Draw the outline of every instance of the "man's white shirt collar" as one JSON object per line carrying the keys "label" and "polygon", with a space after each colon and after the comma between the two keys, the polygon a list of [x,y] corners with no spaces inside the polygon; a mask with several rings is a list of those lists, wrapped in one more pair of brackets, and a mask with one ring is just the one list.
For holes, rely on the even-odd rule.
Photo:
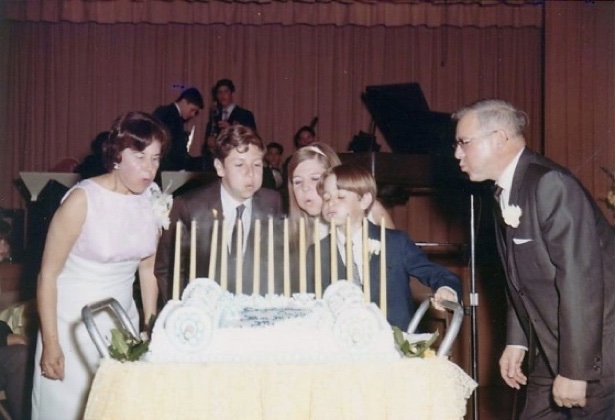
{"label": "man's white shirt collar", "polygon": [[174,102],[174,106],[175,106],[178,112],[178,113],[182,119],[183,121],[183,117],[181,113],[181,110],[177,102]]}
{"label": "man's white shirt collar", "polygon": [[503,209],[508,206],[509,202],[511,188],[515,171],[522,153],[526,149],[523,147],[518,153],[515,157],[508,165],[504,170],[496,182],[499,187],[502,188],[502,192],[500,196],[500,205]]}
{"label": "man's white shirt collar", "polygon": [[223,113],[224,111],[226,114],[226,115],[227,120],[232,113],[236,106],[237,105],[233,103],[228,106],[228,107],[223,109]]}

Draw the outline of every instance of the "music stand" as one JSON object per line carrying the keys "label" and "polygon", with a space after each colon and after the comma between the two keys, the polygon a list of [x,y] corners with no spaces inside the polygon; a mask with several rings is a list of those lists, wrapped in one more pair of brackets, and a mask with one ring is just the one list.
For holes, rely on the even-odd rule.
{"label": "music stand", "polygon": [[50,180],[54,180],[67,187],[70,188],[80,180],[80,175],[75,173],[57,172],[20,172],[20,176],[30,194],[30,200],[36,202],[40,193]]}
{"label": "music stand", "polygon": [[161,171],[162,190],[168,194],[172,194],[181,187],[188,183],[202,185],[206,184],[217,178],[216,173],[206,172],[178,171]]}

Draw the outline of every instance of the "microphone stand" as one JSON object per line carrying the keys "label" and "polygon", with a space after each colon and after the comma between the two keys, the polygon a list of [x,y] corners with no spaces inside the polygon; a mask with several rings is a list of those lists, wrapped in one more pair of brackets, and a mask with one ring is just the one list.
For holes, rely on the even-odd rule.
{"label": "microphone stand", "polygon": [[[470,309],[471,331],[471,369],[472,377],[478,384],[478,337],[477,314],[477,309],[479,302],[479,296],[476,290],[476,283],[475,244],[476,240],[475,236],[476,232],[475,227],[475,193],[471,193],[470,198],[470,268],[471,272],[470,281]],[[478,391],[478,386],[472,394],[473,407],[472,420],[478,420]]]}

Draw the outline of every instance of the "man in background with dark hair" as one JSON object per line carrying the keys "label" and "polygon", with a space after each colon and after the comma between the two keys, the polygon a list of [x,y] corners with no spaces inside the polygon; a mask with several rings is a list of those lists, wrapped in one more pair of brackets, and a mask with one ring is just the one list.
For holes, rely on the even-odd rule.
{"label": "man in background with dark hair", "polygon": [[192,87],[183,91],[174,103],[156,108],[153,114],[165,127],[168,131],[171,139],[169,148],[160,165],[160,171],[200,170],[200,159],[190,156],[188,149],[189,135],[185,130],[185,124],[193,118],[197,116],[204,105],[202,96],[198,89]]}
{"label": "man in background with dark hair", "polygon": [[235,104],[233,98],[233,94],[235,91],[235,86],[232,80],[228,79],[222,79],[217,81],[212,90],[214,102],[206,130],[206,137],[215,137],[223,130],[234,124],[239,124],[256,131],[256,125],[253,113],[250,111]]}

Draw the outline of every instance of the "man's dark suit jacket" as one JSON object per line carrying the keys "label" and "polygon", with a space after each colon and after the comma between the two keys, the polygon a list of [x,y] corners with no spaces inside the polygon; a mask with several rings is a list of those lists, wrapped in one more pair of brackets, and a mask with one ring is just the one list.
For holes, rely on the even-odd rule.
{"label": "man's dark suit jacket", "polygon": [[[192,190],[175,198],[170,216],[171,222],[169,229],[164,230],[158,246],[155,265],[155,271],[163,304],[169,299],[173,278],[176,223],[179,219],[183,224],[181,246],[181,287],[182,291],[188,277],[191,221],[195,220],[197,225],[196,244],[196,277],[209,277],[209,263],[214,219],[213,210],[217,211],[219,223],[216,280],[219,284],[222,226],[221,181],[216,181],[207,186]],[[251,225],[243,263],[243,277],[242,290],[244,294],[252,294],[253,284],[254,220],[261,219],[261,268],[260,272],[261,294],[266,293],[267,271],[266,257],[267,247],[267,222],[270,215],[274,217],[276,222],[275,231],[281,232],[278,226],[281,213],[281,198],[277,192],[260,188],[253,196]],[[229,291],[235,292],[235,262],[228,256],[228,277]],[[282,278],[281,273],[276,273],[276,291],[281,292]],[[282,256],[281,241],[275,243],[275,255]],[[275,268],[281,270],[279,262]]]}
{"label": "man's dark suit jacket", "polygon": [[190,156],[187,150],[188,136],[185,130],[184,121],[180,115],[176,105],[173,103],[168,105],[157,107],[153,115],[165,125],[171,137],[166,155],[162,159],[160,167],[160,171],[177,171],[187,169],[190,161]]}
{"label": "man's dark suit jacket", "polygon": [[614,373],[613,364],[615,352],[615,230],[607,221],[589,194],[568,170],[527,149],[522,154],[516,168],[510,193],[509,205],[518,205],[522,211],[519,227],[513,228],[504,223],[498,206],[496,204],[496,234],[499,250],[508,279],[509,305],[507,324],[507,344],[528,345],[527,335],[531,324],[541,350],[553,376],[558,374],[571,379],[592,381]]}
{"label": "man's dark suit jacket", "polygon": [[[254,131],[256,131],[256,125],[253,113],[245,108],[240,107],[236,105],[230,115],[228,116],[227,121],[231,124],[239,124],[250,128]],[[209,136],[212,132],[212,125],[216,128],[219,121],[220,123],[222,116],[220,111],[212,116],[208,122],[206,128],[206,132]],[[213,131],[217,134],[218,130],[217,129]]]}
{"label": "man's dark suit jacket", "polygon": [[[443,267],[431,262],[409,237],[404,231],[387,229],[386,233],[387,283],[387,318],[390,324],[397,326],[405,332],[415,310],[410,287],[410,276],[415,277],[421,282],[435,291],[440,287],[447,286],[456,291],[459,298],[462,298],[461,285],[458,277]],[[380,256],[373,253],[370,258],[370,290],[372,302],[378,304],[380,300]],[[330,265],[330,235],[321,240],[321,260],[323,289],[330,285],[331,276]],[[307,267],[308,291],[313,291],[314,285],[314,245],[308,250]],[[380,228],[370,222],[368,230],[368,238],[380,241]],[[346,268],[338,251],[338,279],[346,279]]]}

